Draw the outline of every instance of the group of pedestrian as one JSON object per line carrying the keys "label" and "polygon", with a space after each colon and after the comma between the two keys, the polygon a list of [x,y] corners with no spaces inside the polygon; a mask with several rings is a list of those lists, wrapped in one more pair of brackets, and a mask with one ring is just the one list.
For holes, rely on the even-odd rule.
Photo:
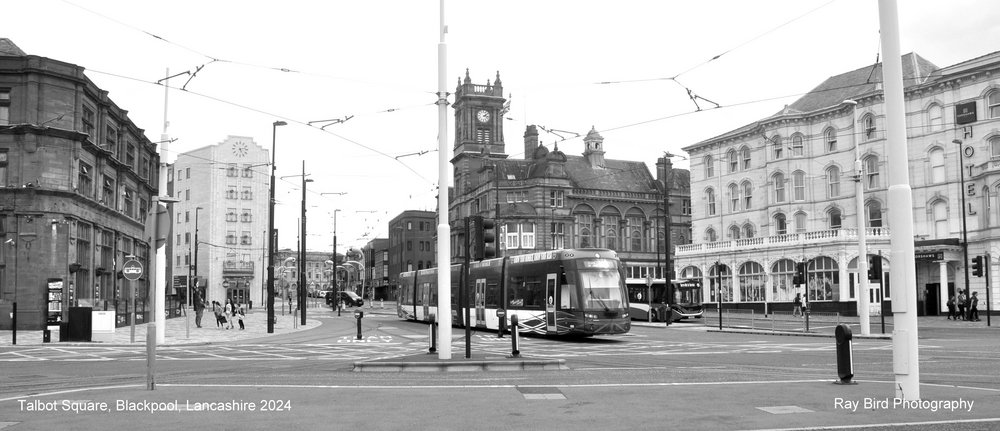
{"label": "group of pedestrian", "polygon": [[227,299],[226,303],[224,306],[217,301],[212,301],[213,311],[215,315],[217,323],[217,327],[221,328],[230,329],[234,328],[234,322],[238,323],[241,331],[245,329],[244,321],[245,315],[245,311],[242,306],[234,303],[231,299]]}
{"label": "group of pedestrian", "polygon": [[960,291],[958,297],[952,295],[947,304],[949,312],[947,319],[952,320],[980,321],[978,310],[978,300],[977,292],[972,292],[971,296],[967,297],[964,292]]}

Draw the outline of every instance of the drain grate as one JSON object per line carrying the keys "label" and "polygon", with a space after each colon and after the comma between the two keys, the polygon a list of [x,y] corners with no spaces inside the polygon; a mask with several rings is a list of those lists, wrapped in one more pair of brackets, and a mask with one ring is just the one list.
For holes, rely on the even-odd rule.
{"label": "drain grate", "polygon": [[771,406],[769,407],[756,407],[759,409],[769,413],[776,414],[783,414],[806,413],[811,413],[814,411],[796,406]]}
{"label": "drain grate", "polygon": [[525,399],[532,400],[549,400],[566,399],[565,395],[558,389],[554,387],[524,387],[518,386],[517,390],[522,393]]}

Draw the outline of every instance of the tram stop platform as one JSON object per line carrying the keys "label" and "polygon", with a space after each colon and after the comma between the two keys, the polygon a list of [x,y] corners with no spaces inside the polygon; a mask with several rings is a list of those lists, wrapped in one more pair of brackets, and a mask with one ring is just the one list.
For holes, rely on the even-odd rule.
{"label": "tram stop platform", "polygon": [[563,359],[549,359],[493,355],[473,354],[470,358],[466,358],[463,352],[453,352],[451,359],[439,359],[438,353],[428,353],[381,359],[354,363],[353,372],[467,372],[490,371],[539,371],[570,370]]}

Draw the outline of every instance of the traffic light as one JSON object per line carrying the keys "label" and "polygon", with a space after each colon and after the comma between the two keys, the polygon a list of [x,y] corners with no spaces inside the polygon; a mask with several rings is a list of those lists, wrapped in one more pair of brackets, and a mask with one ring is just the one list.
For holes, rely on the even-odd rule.
{"label": "traffic light", "polygon": [[796,262],[796,271],[793,277],[793,285],[800,285],[805,284],[805,280],[806,278],[805,274],[806,270],[806,266],[805,262]]}
{"label": "traffic light", "polygon": [[495,222],[494,220],[487,219],[483,219],[479,225],[482,232],[480,247],[480,250],[484,259],[488,259],[496,257],[496,245]]}
{"label": "traffic light", "polygon": [[495,221],[478,216],[471,216],[470,220],[472,232],[471,250],[473,259],[480,260],[492,258],[496,256],[496,250],[495,243],[496,239],[495,232]]}
{"label": "traffic light", "polygon": [[880,256],[869,256],[868,277],[868,281],[880,281],[882,272],[882,261]]}
{"label": "traffic light", "polygon": [[983,256],[975,256],[972,260],[972,274],[977,277],[983,277]]}

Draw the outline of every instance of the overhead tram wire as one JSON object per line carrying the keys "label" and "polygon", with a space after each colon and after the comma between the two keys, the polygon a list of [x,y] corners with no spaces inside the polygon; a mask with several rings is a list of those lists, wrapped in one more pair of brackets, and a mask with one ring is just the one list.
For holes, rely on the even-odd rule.
{"label": "overhead tram wire", "polygon": [[411,92],[418,92],[424,94],[437,95],[435,91],[419,90],[391,85],[387,85],[384,83],[374,83],[358,79],[334,76],[304,71],[295,70],[290,68],[270,66],[258,64],[225,59],[220,57],[215,57],[189,47],[167,39],[163,37],[112,17],[84,7],[67,0],[61,0],[62,2],[102,18],[108,20],[146,35],[169,45],[175,46],[192,53],[205,57],[211,61],[198,67],[195,74],[208,64],[216,62],[225,63],[286,73],[291,73],[307,75],[341,80],[398,90],[402,89]]}
{"label": "overhead tram wire", "polygon": [[[116,77],[159,86],[164,86],[218,102],[253,112],[305,126],[333,136],[379,155],[395,161],[404,167],[418,177],[429,183],[433,183],[410,166],[394,157],[388,154],[354,140],[325,129],[311,125],[306,122],[289,118],[284,116],[222,99],[195,91],[178,89],[177,87],[172,87],[167,84],[161,84],[137,78],[91,69],[87,72],[91,72]],[[392,108],[383,112],[396,112],[403,108]],[[425,105],[415,105],[416,107],[431,106],[435,103],[429,103]]]}

